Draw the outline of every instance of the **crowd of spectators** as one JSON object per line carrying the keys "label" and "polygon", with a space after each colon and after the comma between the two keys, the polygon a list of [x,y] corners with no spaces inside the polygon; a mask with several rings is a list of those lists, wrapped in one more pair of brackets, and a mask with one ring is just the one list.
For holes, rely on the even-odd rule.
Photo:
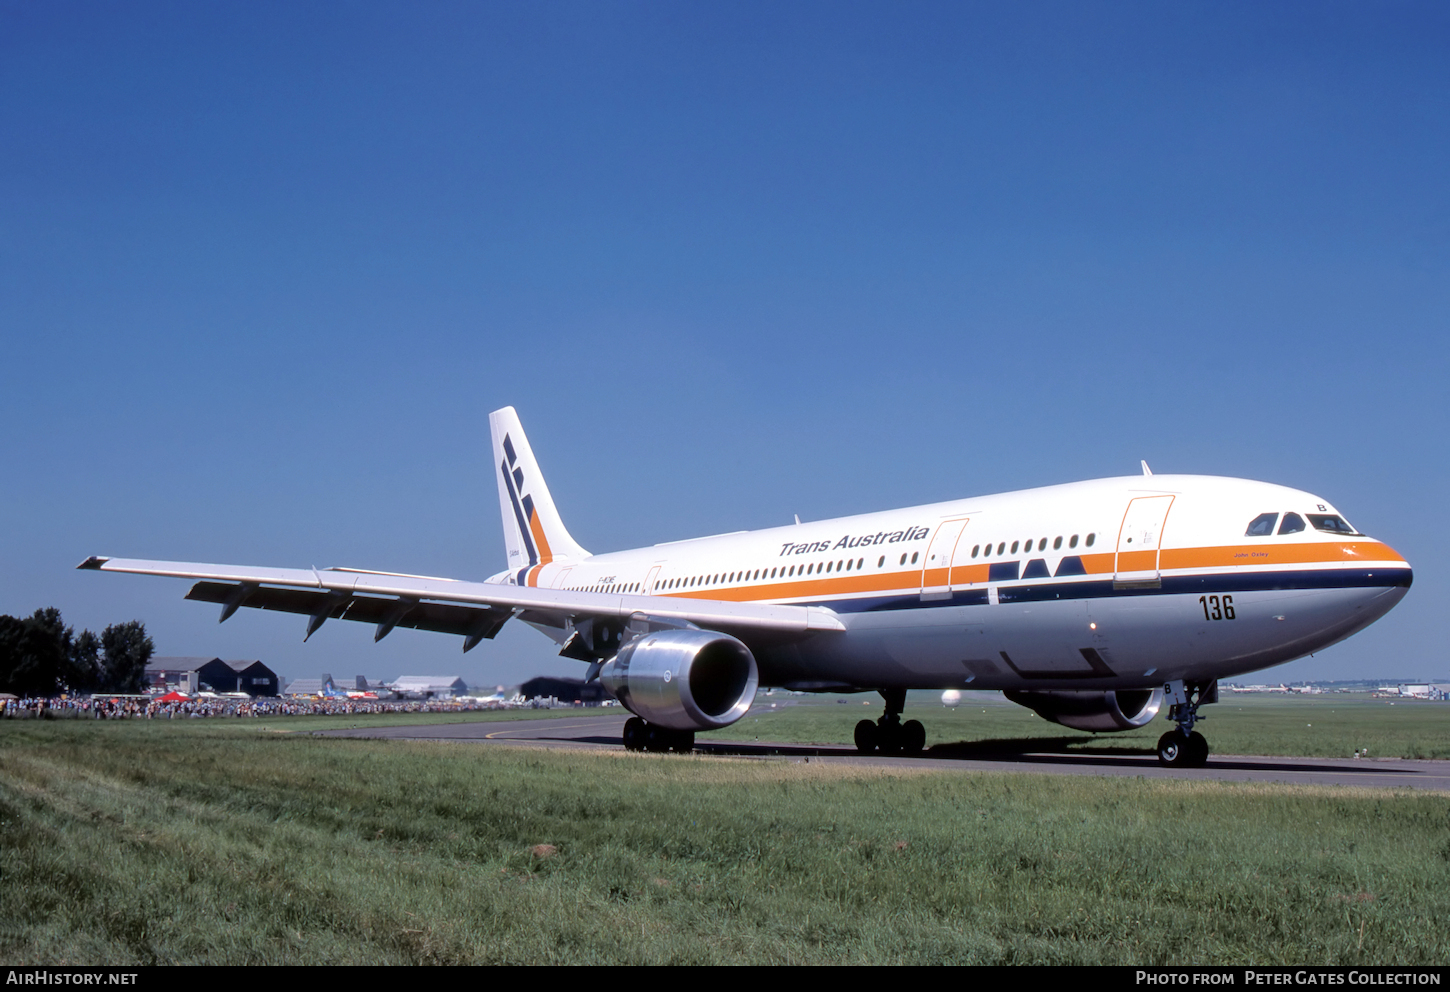
{"label": "crowd of spectators", "polygon": [[503,704],[466,697],[443,700],[367,700],[299,697],[259,697],[247,699],[215,696],[163,702],[159,699],[97,694],[89,697],[31,698],[0,700],[0,718],[26,718],[161,719],[219,717],[257,717],[395,713],[452,712],[499,709]]}

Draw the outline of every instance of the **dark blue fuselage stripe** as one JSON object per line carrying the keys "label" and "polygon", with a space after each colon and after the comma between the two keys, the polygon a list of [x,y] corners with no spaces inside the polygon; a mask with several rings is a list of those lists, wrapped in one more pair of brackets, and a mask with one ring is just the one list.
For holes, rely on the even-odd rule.
{"label": "dark blue fuselage stripe", "polygon": [[[1157,588],[1117,588],[1110,577],[1091,581],[998,586],[999,603],[1018,603],[1170,595],[1192,595],[1253,591],[1409,587],[1413,578],[1411,569],[1386,567],[1371,569],[1339,569],[1164,577]],[[828,607],[838,613],[854,613],[893,610],[927,609],[988,604],[986,588],[975,587],[971,589],[954,591],[950,599],[922,600],[918,590],[878,597],[799,602],[791,605]]]}

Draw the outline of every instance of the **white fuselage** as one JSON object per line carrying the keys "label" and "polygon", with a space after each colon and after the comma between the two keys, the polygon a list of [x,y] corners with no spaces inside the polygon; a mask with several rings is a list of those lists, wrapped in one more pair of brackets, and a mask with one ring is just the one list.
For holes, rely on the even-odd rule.
{"label": "white fuselage", "polygon": [[[1283,662],[1330,645],[1374,621],[1404,597],[1412,578],[1409,564],[1389,546],[1349,530],[1332,506],[1317,496],[1276,485],[1218,477],[1158,475],[1098,480],[681,542],[549,563],[489,580],[549,588],[727,601],[808,605],[832,609],[847,630],[788,639],[746,638],[759,663],[761,684],[818,690],[858,688],[1109,689],[1152,687],[1173,679],[1202,680],[1232,676]],[[1271,514],[1268,533],[1249,535],[1250,523]],[[1291,513],[1304,527],[1293,532]]]}

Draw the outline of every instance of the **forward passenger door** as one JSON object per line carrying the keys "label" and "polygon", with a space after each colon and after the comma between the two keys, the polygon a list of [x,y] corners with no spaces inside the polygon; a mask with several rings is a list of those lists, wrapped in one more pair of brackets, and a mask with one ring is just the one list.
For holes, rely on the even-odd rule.
{"label": "forward passenger door", "polygon": [[1168,514],[1175,497],[1171,495],[1136,497],[1130,500],[1121,525],[1116,552],[1114,580],[1120,584],[1150,584],[1160,582],[1159,556],[1162,534]]}

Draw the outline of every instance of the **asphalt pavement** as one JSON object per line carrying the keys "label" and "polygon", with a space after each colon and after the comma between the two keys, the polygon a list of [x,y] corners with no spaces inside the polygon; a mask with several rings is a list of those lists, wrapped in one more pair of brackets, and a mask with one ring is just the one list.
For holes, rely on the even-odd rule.
{"label": "asphalt pavement", "polygon": [[[1150,751],[1138,753],[1119,747],[1091,751],[1067,750],[1061,738],[935,745],[916,757],[859,755],[851,745],[769,743],[698,738],[697,754],[770,760],[817,761],[846,765],[929,769],[942,771],[1124,776],[1436,790],[1450,792],[1450,760],[1317,758],[1211,755],[1206,768],[1165,768]],[[582,715],[528,720],[346,729],[313,732],[322,736],[330,736],[614,750],[621,749],[622,727],[629,714]]]}

